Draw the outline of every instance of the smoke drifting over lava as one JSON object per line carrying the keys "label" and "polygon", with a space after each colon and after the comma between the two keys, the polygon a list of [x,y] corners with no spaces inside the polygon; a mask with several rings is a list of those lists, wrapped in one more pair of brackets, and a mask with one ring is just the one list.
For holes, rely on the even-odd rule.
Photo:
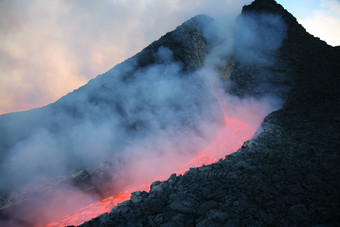
{"label": "smoke drifting over lava", "polygon": [[[84,194],[78,184],[74,188],[74,182],[67,176],[85,169],[92,177],[90,184],[94,185],[98,195],[107,194],[106,188],[116,193],[131,187],[165,177],[178,170],[213,145],[222,134],[222,146],[209,149],[221,155],[212,161],[217,161],[229,152],[235,151],[245,140],[251,138],[267,114],[279,108],[283,102],[280,91],[287,87],[277,87],[273,91],[269,82],[261,85],[261,92],[254,96],[243,94],[242,98],[225,92],[232,85],[232,91],[237,90],[238,84],[232,81],[232,68],[226,67],[234,61],[248,66],[256,65],[257,69],[256,78],[261,77],[261,71],[268,78],[269,70],[264,68],[272,66],[285,35],[285,26],[279,17],[271,15],[249,15],[238,19],[235,24],[231,21],[213,21],[204,16],[198,16],[187,22],[186,26],[198,26],[204,35],[207,45],[207,53],[201,53],[201,57],[204,61],[203,67],[197,66],[195,71],[185,69],[186,65],[178,60],[170,47],[161,46],[152,53],[153,64],[141,67],[137,57],[133,57],[94,79],[84,86],[64,97],[55,103],[42,108],[22,113],[4,115],[0,117],[1,133],[5,135],[1,142],[1,157],[0,190],[5,193],[24,190],[33,191],[46,185],[54,184],[54,197],[45,198],[28,207],[34,207],[36,212],[25,217],[22,213],[21,218],[32,223],[37,223],[39,217],[42,223],[64,215],[65,209],[55,201],[69,199],[69,210],[96,200],[92,196]],[[183,35],[183,43],[188,42]],[[58,178],[62,184],[55,183]],[[103,188],[97,188],[101,183]]]}

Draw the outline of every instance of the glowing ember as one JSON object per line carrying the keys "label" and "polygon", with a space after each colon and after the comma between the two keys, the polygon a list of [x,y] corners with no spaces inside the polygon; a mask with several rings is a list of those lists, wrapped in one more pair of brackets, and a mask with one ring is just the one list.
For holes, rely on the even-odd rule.
{"label": "glowing ember", "polygon": [[[209,164],[215,162],[226,155],[236,151],[244,142],[252,137],[266,113],[256,113],[258,118],[254,124],[254,117],[251,121],[248,117],[244,117],[237,115],[237,111],[232,115],[226,111],[220,103],[221,106],[224,111],[225,125],[224,129],[219,132],[215,141],[207,147],[205,148],[191,160],[176,171],[177,174],[182,174],[190,168]],[[55,226],[78,225],[105,212],[110,212],[113,207],[120,203],[129,199],[132,192],[137,191],[149,191],[149,185],[153,182],[146,182],[146,183],[137,187],[134,187],[120,193],[107,198],[99,202],[90,205],[78,211],[71,216],[67,216],[56,222],[49,223],[47,226],[51,227]],[[259,110],[259,106],[251,106],[253,107],[246,106],[249,113]],[[155,176],[154,180],[166,179],[166,176]]]}

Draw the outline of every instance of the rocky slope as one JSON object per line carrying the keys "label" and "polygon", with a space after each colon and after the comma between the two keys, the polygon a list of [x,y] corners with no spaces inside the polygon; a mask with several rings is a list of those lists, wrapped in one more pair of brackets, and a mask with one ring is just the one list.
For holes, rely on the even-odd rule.
{"label": "rocky slope", "polygon": [[[227,156],[216,163],[189,170],[182,176],[173,175],[166,181],[152,183],[150,192],[136,192],[132,194],[131,199],[119,205],[111,211],[85,223],[81,226],[210,226],[255,225],[286,226],[290,225],[305,226],[323,225],[338,226],[340,222],[340,116],[340,53],[338,48],[334,48],[307,33],[294,17],[272,0],[255,0],[252,4],[243,8],[242,15],[258,13],[280,14],[287,25],[287,36],[280,50],[280,59],[288,64],[287,71],[291,77],[289,81],[292,88],[287,95],[284,107],[266,117],[262,125],[262,133],[256,138],[246,142],[236,153]],[[235,69],[231,79],[241,87],[243,78],[238,76]],[[250,88],[238,94],[242,95],[254,90]],[[257,75],[244,72],[247,76]],[[229,87],[229,92],[237,92]]]}

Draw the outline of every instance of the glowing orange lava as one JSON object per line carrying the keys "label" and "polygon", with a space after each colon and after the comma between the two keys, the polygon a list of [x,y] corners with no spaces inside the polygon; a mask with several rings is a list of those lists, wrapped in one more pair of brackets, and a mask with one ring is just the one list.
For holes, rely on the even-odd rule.
{"label": "glowing orange lava", "polygon": [[132,188],[129,190],[124,191],[116,195],[111,196],[103,200],[96,203],[91,204],[81,209],[75,213],[71,216],[66,216],[57,222],[53,222],[48,224],[47,227],[65,226],[70,225],[78,225],[82,223],[103,213],[108,212],[119,203],[120,203],[129,199],[132,192],[137,191],[142,191],[147,189],[149,185],[145,184]]}
{"label": "glowing orange lava", "polygon": [[[242,116],[232,116],[224,111],[225,125],[224,129],[219,132],[215,141],[207,147],[202,149],[202,151],[183,166],[176,171],[177,174],[184,174],[189,168],[198,167],[204,165],[210,164],[217,161],[224,156],[236,151],[243,143],[245,141],[251,138],[254,134],[256,129],[259,125],[259,121],[255,123],[247,120],[247,118],[242,118]],[[87,206],[70,216],[67,216],[55,222],[50,223],[46,226],[52,227],[57,226],[78,225],[99,215],[106,212],[110,212],[113,207],[120,203],[129,199],[132,192],[137,191],[149,191],[149,185],[153,182],[145,182],[147,183],[122,192],[107,198],[99,202]],[[155,176],[154,180],[167,179],[163,176]]]}

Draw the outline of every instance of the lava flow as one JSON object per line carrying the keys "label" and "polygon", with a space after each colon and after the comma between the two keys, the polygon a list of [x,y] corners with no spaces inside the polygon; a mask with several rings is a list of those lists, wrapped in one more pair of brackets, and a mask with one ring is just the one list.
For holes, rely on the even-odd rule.
{"label": "lava flow", "polygon": [[[254,104],[239,102],[237,106],[233,105],[233,108],[230,108],[230,103],[224,105],[220,103],[224,114],[225,126],[218,134],[214,142],[210,144],[189,161],[175,171],[178,174],[183,174],[190,168],[197,167],[215,162],[219,159],[237,150],[244,142],[252,137],[263,119],[268,113],[268,109],[264,107],[261,103]],[[59,220],[48,224],[49,227],[56,226],[78,225],[103,213],[108,212],[119,203],[120,203],[129,199],[132,192],[137,191],[149,191],[149,185],[153,182],[145,182],[145,184],[131,188],[120,193],[109,197],[99,202],[89,205],[73,214],[74,215],[67,216]],[[169,172],[167,176],[161,176],[156,172],[153,180],[165,179],[173,172]]]}

